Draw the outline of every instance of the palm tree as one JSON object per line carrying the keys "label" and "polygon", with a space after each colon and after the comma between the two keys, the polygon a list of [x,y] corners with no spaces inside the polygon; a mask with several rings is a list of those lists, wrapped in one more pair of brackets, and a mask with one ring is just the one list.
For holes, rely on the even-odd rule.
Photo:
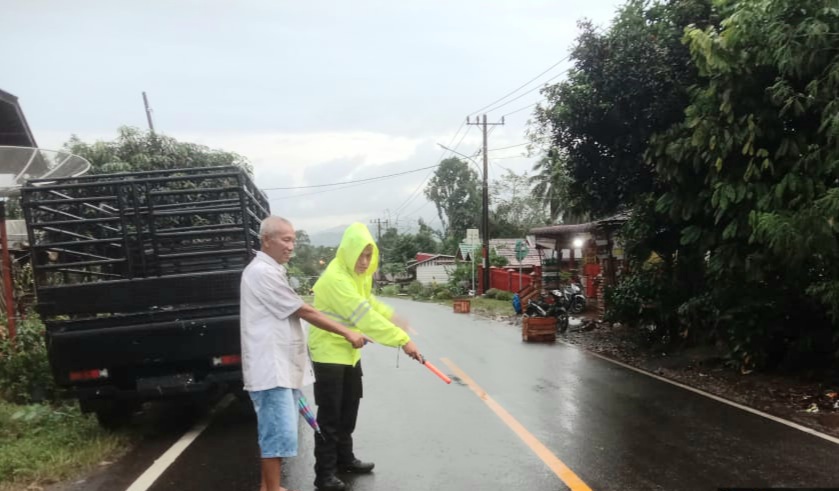
{"label": "palm tree", "polygon": [[533,196],[548,203],[551,220],[555,222],[567,217],[568,210],[570,201],[568,191],[570,184],[570,177],[565,166],[564,157],[558,149],[552,147],[545,156],[534,164],[533,169],[536,173],[534,177],[535,184],[532,190]]}

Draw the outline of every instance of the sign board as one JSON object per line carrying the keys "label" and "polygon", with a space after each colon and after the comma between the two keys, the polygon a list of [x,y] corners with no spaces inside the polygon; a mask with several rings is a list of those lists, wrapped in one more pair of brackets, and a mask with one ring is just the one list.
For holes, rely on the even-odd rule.
{"label": "sign board", "polygon": [[464,243],[459,244],[459,248],[462,256],[465,258],[468,254],[474,261],[474,254],[479,248],[481,244],[472,244],[464,242]]}
{"label": "sign board", "polygon": [[521,263],[527,255],[529,251],[527,244],[521,240],[517,240],[515,247],[516,259]]}
{"label": "sign board", "polygon": [[479,229],[467,229],[466,233],[466,237],[464,242],[468,244],[479,244],[480,240]]}

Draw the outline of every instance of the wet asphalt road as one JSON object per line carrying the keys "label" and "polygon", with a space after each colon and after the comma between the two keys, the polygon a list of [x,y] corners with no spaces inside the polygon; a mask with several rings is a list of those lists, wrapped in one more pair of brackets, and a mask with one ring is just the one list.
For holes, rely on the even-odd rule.
{"label": "wet asphalt road", "polygon": [[[363,358],[365,393],[355,436],[357,457],[377,463],[373,474],[346,478],[352,490],[456,490],[475,489],[572,490],[520,437],[490,406],[459,378],[455,365],[516,421],[545,448],[592,490],[714,490],[720,487],[839,487],[839,445],[614,365],[563,344],[522,344],[518,327],[451,313],[450,308],[401,300],[387,300],[412,321],[415,342],[426,357],[455,380],[449,386],[403,354],[397,367],[396,350],[376,345],[365,346]],[[236,401],[214,415],[211,424],[153,485],[151,491],[231,490],[245,491],[258,490],[258,454],[253,413],[248,403]],[[155,452],[179,436],[176,426],[148,443],[106,473],[79,485],[78,489],[97,491],[124,489],[154,460]],[[295,489],[313,490],[312,433],[301,419],[301,454],[285,464],[283,485]]]}

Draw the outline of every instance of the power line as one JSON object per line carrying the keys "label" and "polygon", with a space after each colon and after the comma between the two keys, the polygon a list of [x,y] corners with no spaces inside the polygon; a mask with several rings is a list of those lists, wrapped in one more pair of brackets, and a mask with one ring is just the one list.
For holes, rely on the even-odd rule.
{"label": "power line", "polygon": [[[404,209],[419,196],[419,191],[425,184],[433,172],[429,172],[424,179],[402,204],[395,209],[394,213],[397,214]],[[471,126],[468,126],[460,139],[454,149],[458,148],[469,133]],[[466,124],[464,120],[449,143],[449,147],[457,137],[457,136]],[[437,166],[441,164],[445,156],[450,151],[444,150],[440,155]]]}
{"label": "power line", "polygon": [[[517,92],[547,73],[554,68],[570,58],[571,54],[569,54],[539,74],[528,81],[502,97],[483,107],[471,113],[470,112],[470,116],[474,115],[483,111],[486,109],[491,107]],[[491,112],[494,109],[490,109]]]}
{"label": "power line", "polygon": [[498,147],[496,148],[490,149],[487,151],[495,151],[507,149],[531,144],[533,142],[523,142],[521,143],[503,147]]}
{"label": "power line", "polygon": [[[421,188],[431,175],[430,171],[425,177],[409,196],[394,210],[394,214],[398,215],[400,211],[404,209],[415,197]],[[455,134],[452,138],[450,143],[454,141],[460,133],[460,131],[465,127],[465,121],[462,121]],[[438,166],[440,162],[441,163],[445,154],[445,151],[443,151],[438,159]],[[464,139],[468,132],[471,128],[467,127],[467,131],[464,135]]]}
{"label": "power line", "polygon": [[425,203],[418,208],[414,210],[406,216],[411,217],[416,215],[416,213],[417,213],[428,205],[428,204],[432,202],[427,200]]}
{"label": "power line", "polygon": [[569,70],[564,70],[555,76],[547,80],[540,86],[535,87],[504,103],[490,108],[485,112],[491,112],[499,109],[537,90],[540,90],[550,82],[560,77],[565,74]]}
{"label": "power line", "polygon": [[504,117],[509,116],[513,114],[515,114],[522,111],[535,106],[539,104],[541,101],[537,101],[533,103],[510,112],[503,115],[501,116]]}
{"label": "power line", "polygon": [[440,164],[433,165],[402,172],[374,177],[362,179],[332,183],[312,185],[302,186],[281,187],[265,188],[261,189],[264,191],[281,190],[289,190],[315,188],[337,186],[356,183],[366,182],[390,178],[417,172],[430,169],[435,167]]}
{"label": "power line", "polygon": [[297,194],[289,196],[285,196],[274,198],[269,199],[270,202],[278,201],[297,198],[307,196],[315,195],[342,190],[350,188],[362,186],[368,184],[368,182],[359,183],[351,184],[341,187],[337,187],[325,190],[317,191],[309,193]]}

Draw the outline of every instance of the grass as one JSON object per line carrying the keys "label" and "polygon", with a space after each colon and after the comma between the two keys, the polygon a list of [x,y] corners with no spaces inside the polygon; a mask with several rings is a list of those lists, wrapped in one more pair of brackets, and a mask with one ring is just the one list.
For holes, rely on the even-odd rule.
{"label": "grass", "polygon": [[[471,299],[471,313],[478,315],[489,317],[508,316],[516,315],[512,305],[512,301],[492,299],[480,297],[475,297]],[[438,300],[430,299],[417,299],[416,301],[436,303],[449,306],[453,305],[453,299]],[[411,300],[411,296],[405,296],[385,295],[379,294],[376,296],[384,297],[399,298]]]}
{"label": "grass", "polygon": [[127,434],[109,433],[99,427],[94,417],[90,415],[82,415],[76,406],[16,405],[0,400],[0,491],[33,489],[32,484],[48,484],[73,478],[107,460],[114,460],[128,445],[130,438]]}
{"label": "grass", "polygon": [[[471,298],[471,313],[478,315],[490,317],[505,316],[509,316],[516,315],[512,305],[512,301],[492,299],[479,297]],[[447,305],[453,305],[453,300],[439,301]]]}

